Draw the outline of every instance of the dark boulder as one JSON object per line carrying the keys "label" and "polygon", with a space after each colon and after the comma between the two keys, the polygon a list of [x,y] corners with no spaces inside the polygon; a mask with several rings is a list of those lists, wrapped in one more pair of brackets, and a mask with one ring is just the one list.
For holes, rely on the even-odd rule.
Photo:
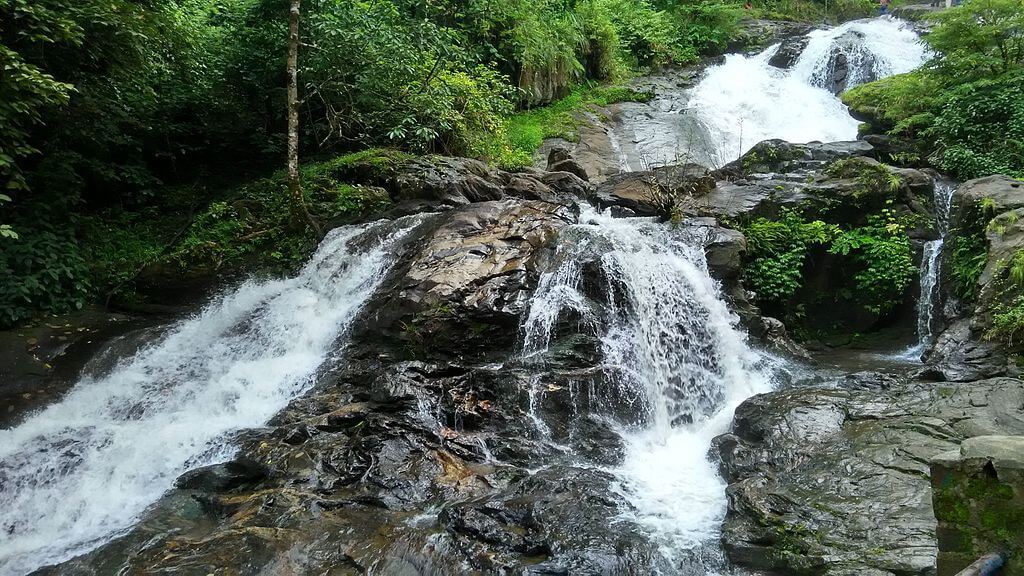
{"label": "dark boulder", "polygon": [[230,461],[195,469],[185,473],[178,478],[175,484],[178,488],[213,493],[223,492],[250,485],[267,477],[267,469],[257,462],[248,458],[242,457]]}
{"label": "dark boulder", "polygon": [[568,172],[573,174],[586,181],[589,177],[586,171],[573,157],[569,150],[563,147],[554,147],[549,153],[547,163],[547,170],[550,172]]}
{"label": "dark boulder", "polygon": [[778,49],[768,62],[772,66],[782,69],[788,69],[797,61],[810,40],[809,36],[797,36],[788,38],[781,43]]}
{"label": "dark boulder", "polygon": [[964,384],[938,385],[902,382],[867,376],[825,387],[790,389],[753,397],[737,408],[733,433],[716,438],[714,444],[728,481],[729,507],[723,531],[723,544],[730,558],[744,567],[784,574],[832,575],[873,574],[926,574],[933,570],[936,555],[935,520],[928,477],[930,458],[956,447],[963,438],[988,434],[1024,434],[1024,415],[1018,410],[1024,400],[1024,381],[1003,378]]}

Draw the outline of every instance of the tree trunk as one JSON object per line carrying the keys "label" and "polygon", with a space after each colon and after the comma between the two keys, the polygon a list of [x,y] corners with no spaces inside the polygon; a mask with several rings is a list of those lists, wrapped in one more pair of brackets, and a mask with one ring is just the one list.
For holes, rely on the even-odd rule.
{"label": "tree trunk", "polygon": [[302,190],[300,177],[298,152],[299,142],[299,107],[297,81],[297,66],[299,43],[300,0],[291,0],[289,19],[287,70],[288,77],[287,94],[288,113],[287,118],[288,127],[287,162],[289,195],[292,214],[297,224],[302,225],[308,224],[318,236],[322,235],[320,227],[308,210]]}

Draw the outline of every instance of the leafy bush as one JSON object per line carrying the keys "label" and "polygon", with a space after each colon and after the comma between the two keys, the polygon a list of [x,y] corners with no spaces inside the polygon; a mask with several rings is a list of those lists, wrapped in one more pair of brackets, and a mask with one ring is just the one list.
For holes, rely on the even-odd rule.
{"label": "leafy bush", "polygon": [[813,245],[826,246],[839,232],[837,227],[818,220],[807,222],[796,211],[786,211],[775,221],[759,217],[743,228],[747,239],[749,263],[744,272],[746,280],[761,301],[782,304],[802,286],[804,264],[809,248]]}
{"label": "leafy bush", "polygon": [[1024,74],[1016,74],[990,80],[985,79],[960,86],[953,90],[929,133],[937,136],[938,150],[938,166],[958,178],[965,179],[996,173],[1002,173],[1024,178]]}
{"label": "leafy bush", "polygon": [[786,211],[776,220],[758,218],[743,228],[748,244],[748,263],[744,272],[744,278],[763,304],[777,308],[783,307],[803,287],[806,258],[812,248],[817,247],[832,254],[848,258],[850,265],[842,268],[852,270],[853,299],[878,316],[887,313],[899,302],[906,288],[916,275],[909,238],[906,234],[906,217],[898,215],[891,209],[884,209],[879,213],[868,216],[867,225],[843,231],[839,226],[818,220],[807,221],[796,211]]}
{"label": "leafy bush", "polygon": [[507,118],[504,123],[491,133],[482,135],[474,150],[478,156],[484,157],[504,168],[509,169],[532,165],[533,161],[532,155],[546,138],[561,138],[571,141],[578,141],[579,114],[594,106],[606,106],[613,103],[628,101],[646,101],[653,97],[652,93],[640,92],[622,86],[599,86],[591,84],[576,89],[569,95],[551,105],[518,113]]}
{"label": "leafy bush", "polygon": [[1024,15],[1019,0],[967,0],[963,5],[935,14],[937,26],[923,39],[936,54],[924,69],[856,87],[843,95],[844,102],[864,116],[875,119],[876,126],[910,142],[922,156],[927,155],[936,166],[960,179],[970,179],[1000,172],[1024,177]]}
{"label": "leafy bush", "polygon": [[892,209],[885,209],[879,214],[868,216],[868,225],[843,232],[835,237],[829,250],[834,254],[852,257],[860,267],[854,276],[856,298],[869,311],[879,315],[887,313],[899,303],[906,288],[918,273],[913,263],[910,241],[906,233],[905,219],[900,217]]}
{"label": "leafy bush", "polygon": [[19,239],[10,239],[0,243],[0,326],[9,326],[31,319],[39,310],[59,313],[81,308],[85,302],[91,288],[88,269],[74,239],[67,230],[36,227],[29,233],[21,234]]}
{"label": "leafy bush", "polygon": [[961,218],[953,237],[953,248],[950,273],[953,280],[954,293],[960,298],[968,302],[972,301],[977,297],[978,281],[984,269],[987,258],[988,242],[985,232],[995,213],[993,203],[984,200],[963,207]]}

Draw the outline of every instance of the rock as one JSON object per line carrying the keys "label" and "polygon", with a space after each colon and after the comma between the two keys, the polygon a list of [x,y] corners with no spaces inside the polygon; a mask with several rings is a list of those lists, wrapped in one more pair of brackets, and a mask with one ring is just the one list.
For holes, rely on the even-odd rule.
{"label": "rock", "polygon": [[1011,575],[1024,572],[1024,478],[1024,436],[980,436],[964,440],[959,449],[939,455],[931,461],[931,480],[935,513],[938,523],[937,533],[938,545],[937,571],[940,576],[951,576],[958,573],[983,555],[998,552],[1007,560],[1000,573]]}
{"label": "rock", "polygon": [[763,48],[781,40],[791,37],[804,35],[811,29],[810,25],[804,23],[744,18],[739,22],[737,30],[731,36],[726,49],[727,52],[739,52]]}
{"label": "rock", "polygon": [[809,42],[810,38],[807,36],[795,36],[787,39],[782,42],[776,52],[768,61],[769,65],[782,69],[789,69],[798,59]]}
{"label": "rock", "polygon": [[175,484],[177,488],[213,493],[224,492],[255,483],[266,478],[267,470],[259,463],[250,459],[242,457],[237,459],[192,470],[179,477]]}
{"label": "rock", "polygon": [[1024,381],[1002,378],[966,383],[937,385],[888,381],[869,390],[835,387],[797,388],[756,396],[737,407],[733,434],[717,437],[714,443],[728,481],[729,507],[723,530],[723,544],[730,558],[744,567],[787,574],[924,574],[933,569],[937,550],[927,464],[931,458],[955,448],[965,438],[982,435],[1024,433]]}
{"label": "rock", "polygon": [[656,168],[650,171],[621,173],[610,177],[597,186],[595,195],[598,208],[603,209],[615,207],[629,210],[638,215],[651,216],[668,216],[673,206],[679,201],[686,205],[694,199],[702,197],[712,190],[716,184],[715,179],[706,167],[695,164],[683,164]]}
{"label": "rock", "polygon": [[845,142],[794,144],[782,140],[775,139],[759,142],[739,159],[714,172],[716,177],[723,179],[747,176],[759,173],[788,173],[811,169],[820,169],[830,162],[846,157],[868,155],[872,150],[871,145],[861,140]]}
{"label": "rock", "polygon": [[1024,207],[1024,183],[1001,174],[997,174],[965,182],[958,187],[953,196],[954,211],[952,223],[955,227],[961,220],[963,211],[969,206],[977,203],[986,200],[994,214],[998,214]]}
{"label": "rock", "polygon": [[1006,355],[995,342],[982,341],[981,335],[971,329],[971,319],[959,319],[940,334],[932,348],[926,353],[924,360],[926,367],[920,375],[925,378],[935,380],[960,382],[1005,375],[1014,375],[1018,372],[1012,365]]}
{"label": "rock", "polygon": [[538,277],[537,268],[560,228],[575,221],[575,211],[562,205],[536,201],[503,200],[471,204],[444,215],[437,227],[420,241],[402,266],[397,267],[374,301],[367,307],[374,312],[369,321],[368,338],[378,333],[397,340],[410,350],[439,349],[457,353],[469,353],[478,345],[489,347],[496,341],[511,343],[531,290]]}
{"label": "rock", "polygon": [[396,202],[405,200],[418,199],[435,200],[455,205],[500,199],[504,196],[501,186],[495,183],[497,175],[490,167],[481,162],[465,158],[427,157],[412,159],[404,163],[388,179],[387,188]]}
{"label": "rock", "polygon": [[[816,74],[812,81],[816,85],[830,91],[834,94],[838,94],[853,86],[873,81],[878,79],[877,63],[873,53],[864,47],[865,35],[857,30],[850,30],[834,39],[828,61],[822,73]],[[851,61],[856,63],[855,69],[859,74],[855,77],[851,77]]]}
{"label": "rock", "polygon": [[572,156],[568,149],[561,147],[554,147],[548,155],[547,170],[551,172],[568,172],[574,174],[583,180],[590,180],[586,171]]}

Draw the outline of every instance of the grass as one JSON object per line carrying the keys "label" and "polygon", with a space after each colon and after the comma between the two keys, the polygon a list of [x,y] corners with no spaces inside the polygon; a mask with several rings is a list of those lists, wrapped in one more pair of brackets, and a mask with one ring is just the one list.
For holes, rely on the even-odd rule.
{"label": "grass", "polygon": [[578,132],[584,112],[619,102],[647,102],[655,95],[650,92],[640,92],[624,86],[603,86],[592,84],[577,88],[566,97],[547,106],[526,110],[507,117],[502,128],[487,137],[488,141],[483,146],[487,159],[506,169],[511,169],[532,165],[532,155],[546,138],[561,138],[571,141],[578,141]]}
{"label": "grass", "polygon": [[[218,199],[193,213],[186,192],[169,193],[165,205],[134,212],[112,211],[81,218],[79,231],[82,254],[90,264],[93,286],[98,295],[114,294],[123,299],[134,299],[133,280],[149,265],[173,266],[181,270],[234,271],[288,273],[303,263],[315,247],[317,239],[293,224],[287,198],[286,173],[281,170],[267,177],[219,191],[203,191],[204,197]],[[389,207],[391,200],[382,188],[349,184],[348,176],[359,170],[367,174],[380,173],[408,156],[401,152],[385,149],[372,149],[308,164],[302,168],[304,190],[310,210],[321,223],[332,226],[352,222]]]}

